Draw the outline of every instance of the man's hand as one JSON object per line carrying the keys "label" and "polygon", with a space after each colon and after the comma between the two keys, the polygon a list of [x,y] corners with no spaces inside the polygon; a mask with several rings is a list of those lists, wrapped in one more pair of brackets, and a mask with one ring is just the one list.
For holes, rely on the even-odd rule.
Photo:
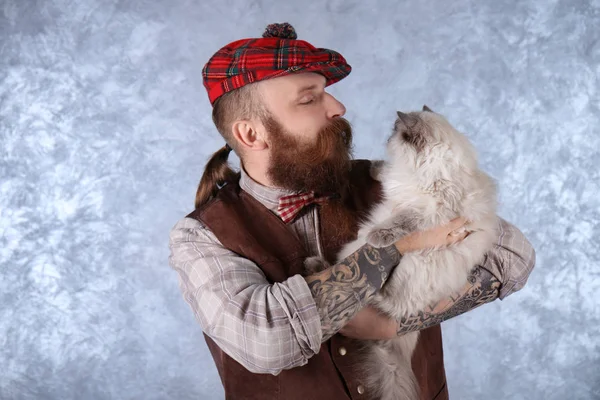
{"label": "man's hand", "polygon": [[338,333],[350,338],[366,340],[391,339],[398,336],[397,332],[399,327],[398,322],[381,313],[372,306],[367,305],[358,312]]}
{"label": "man's hand", "polygon": [[[322,340],[326,340],[345,326],[355,317],[381,287],[393,269],[400,260],[399,252],[403,253],[420,249],[439,247],[453,243],[465,237],[463,233],[452,235],[453,232],[459,231],[465,223],[465,219],[457,219],[446,225],[423,232],[418,232],[407,235],[395,243],[396,250],[390,246],[383,248],[375,248],[366,244],[354,253],[332,266],[322,271],[305,277],[306,281],[315,301],[320,316],[323,335]],[[367,312],[362,315],[361,320],[366,320],[375,323],[376,316]],[[379,327],[388,332],[388,325]]]}
{"label": "man's hand", "polygon": [[379,312],[373,306],[367,306],[361,309],[338,333],[348,337],[365,340],[389,339],[437,325],[446,320],[464,313],[496,299],[498,295],[500,283],[493,275],[483,268],[476,268],[472,273],[463,287],[458,291],[421,311],[399,321],[393,319]]}
{"label": "man's hand", "polygon": [[403,237],[394,243],[396,247],[401,254],[405,254],[409,252],[426,249],[447,246],[458,242],[464,239],[468,234],[465,228],[467,221],[464,217],[460,217],[451,221],[447,224],[438,226],[425,231],[414,232]]}
{"label": "man's hand", "polygon": [[[372,306],[365,306],[339,331],[342,335],[353,338],[366,340],[389,339],[396,337],[400,334],[406,333],[404,326],[397,321],[381,313]],[[447,246],[458,242],[464,239],[469,233],[463,228],[467,221],[465,218],[456,218],[447,224],[436,227],[426,231],[412,233],[404,237],[395,243],[396,248],[403,254],[413,251],[430,248],[441,247]]]}

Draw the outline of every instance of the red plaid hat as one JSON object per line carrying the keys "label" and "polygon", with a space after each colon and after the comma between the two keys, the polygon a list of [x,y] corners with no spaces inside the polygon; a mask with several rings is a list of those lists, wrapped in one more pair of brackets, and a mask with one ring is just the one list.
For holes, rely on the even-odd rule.
{"label": "red plaid hat", "polygon": [[268,25],[262,38],[243,39],[231,43],[218,50],[209,60],[202,70],[203,82],[208,94],[212,106],[221,95],[250,83],[266,79],[283,76],[295,72],[316,72],[322,74],[326,79],[326,86],[330,85],[344,78],[351,72],[351,68],[342,55],[332,50],[321,48],[316,48],[306,41],[298,40],[294,28],[288,23]]}

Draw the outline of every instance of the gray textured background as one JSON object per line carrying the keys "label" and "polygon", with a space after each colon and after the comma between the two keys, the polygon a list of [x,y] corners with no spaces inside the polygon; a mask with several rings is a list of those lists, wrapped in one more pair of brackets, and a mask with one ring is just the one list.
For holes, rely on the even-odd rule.
{"label": "gray textured background", "polygon": [[238,38],[259,36],[268,23],[290,21],[302,39],[340,51],[353,67],[353,74],[330,89],[345,104],[355,128],[356,157],[380,158],[397,110],[412,110],[427,104],[444,115],[472,139],[480,153],[483,167],[499,181],[502,215],[522,229],[537,249],[538,265],[524,291],[443,324],[450,394],[453,399],[600,399],[599,213],[600,115],[600,1],[444,1],[308,1],[271,4],[257,0],[188,1],[180,0],[0,0],[0,399],[221,399],[222,389],[199,328],[178,290],[176,275],[168,266],[167,233],[176,220],[191,211],[195,189],[208,154],[222,145],[210,119],[210,107],[201,81],[201,67],[217,48]]}

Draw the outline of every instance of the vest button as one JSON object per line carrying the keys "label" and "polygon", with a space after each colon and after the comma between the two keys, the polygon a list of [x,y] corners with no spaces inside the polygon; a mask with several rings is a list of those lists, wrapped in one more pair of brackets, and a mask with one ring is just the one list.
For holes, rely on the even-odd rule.
{"label": "vest button", "polygon": [[365,390],[363,385],[358,385],[357,390],[358,393],[360,394],[364,394]]}
{"label": "vest button", "polygon": [[343,356],[347,354],[347,351],[345,347],[341,346],[338,351],[341,356]]}

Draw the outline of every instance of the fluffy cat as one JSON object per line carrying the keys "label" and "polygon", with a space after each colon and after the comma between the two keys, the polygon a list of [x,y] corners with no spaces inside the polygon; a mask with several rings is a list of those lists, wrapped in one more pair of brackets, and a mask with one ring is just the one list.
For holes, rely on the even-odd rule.
{"label": "fluffy cat", "polygon": [[[410,232],[424,230],[447,222],[456,217],[462,216],[468,219],[467,229],[470,233],[463,241],[448,247],[406,254],[371,304],[395,319],[409,316],[437,302],[463,287],[472,268],[480,263],[497,238],[496,185],[488,175],[479,169],[476,151],[466,137],[451,126],[445,118],[424,106],[422,112],[398,113],[393,132],[387,143],[387,161],[372,164],[372,176],[382,182],[384,197],[360,226],[357,239],[343,247],[336,259],[341,260],[355,251],[366,242],[376,247],[388,246]],[[365,357],[361,367],[366,377],[368,390],[375,391],[382,400],[419,399],[419,388],[411,368],[411,359],[419,333],[412,332],[391,340],[365,341]],[[323,260],[311,256],[305,263],[307,270],[314,272],[326,266]]]}

